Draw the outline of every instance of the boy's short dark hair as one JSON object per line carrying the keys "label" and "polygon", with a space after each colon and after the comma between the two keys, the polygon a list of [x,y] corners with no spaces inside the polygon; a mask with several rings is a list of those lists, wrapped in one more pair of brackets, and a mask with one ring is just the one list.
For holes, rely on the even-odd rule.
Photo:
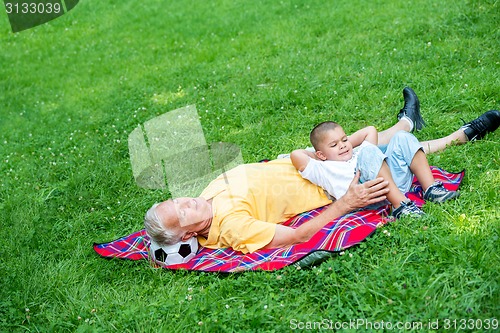
{"label": "boy's short dark hair", "polygon": [[310,133],[310,139],[311,143],[316,151],[320,150],[319,149],[319,145],[325,132],[336,129],[336,128],[341,126],[337,123],[332,121],[327,121],[320,123],[315,126]]}

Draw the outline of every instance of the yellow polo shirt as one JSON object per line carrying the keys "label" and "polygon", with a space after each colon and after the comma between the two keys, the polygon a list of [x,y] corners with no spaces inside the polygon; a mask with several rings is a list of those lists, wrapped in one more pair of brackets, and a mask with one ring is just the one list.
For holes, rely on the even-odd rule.
{"label": "yellow polo shirt", "polygon": [[222,174],[208,185],[200,196],[206,199],[212,199],[213,219],[208,238],[197,237],[201,245],[213,249],[231,247],[235,250],[245,253],[256,251],[271,242],[275,234],[276,224],[281,223],[298,214],[331,203],[321,188],[304,179],[292,165],[290,159],[280,159],[264,163],[257,163],[241,165]]}

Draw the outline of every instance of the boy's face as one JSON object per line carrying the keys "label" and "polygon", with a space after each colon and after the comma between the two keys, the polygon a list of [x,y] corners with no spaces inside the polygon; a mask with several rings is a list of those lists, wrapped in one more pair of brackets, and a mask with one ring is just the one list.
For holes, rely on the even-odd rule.
{"label": "boy's face", "polygon": [[348,139],[343,129],[339,126],[333,130],[330,130],[324,133],[322,139],[319,149],[315,154],[322,160],[345,161],[350,160],[353,154],[352,149],[353,149],[352,145]]}

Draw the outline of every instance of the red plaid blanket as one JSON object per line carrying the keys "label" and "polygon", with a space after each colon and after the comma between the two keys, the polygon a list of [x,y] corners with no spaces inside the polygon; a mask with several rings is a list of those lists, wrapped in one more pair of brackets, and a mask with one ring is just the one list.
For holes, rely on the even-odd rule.
{"label": "red plaid blanket", "polygon": [[[334,220],[328,224],[307,242],[298,244],[285,248],[261,250],[246,255],[228,248],[214,250],[201,247],[195,257],[187,263],[177,265],[163,266],[169,269],[180,269],[204,271],[231,272],[254,270],[264,270],[268,271],[277,270],[292,264],[304,266],[304,263],[310,264],[315,253],[324,254],[341,251],[361,242],[375,232],[378,227],[390,222],[393,218],[387,217],[390,206],[384,206],[377,210],[367,210],[351,213]],[[149,238],[143,229],[134,233],[108,243],[94,244],[94,249],[99,255],[109,258],[120,258],[134,260],[149,259]],[[451,173],[436,167],[432,167],[432,171],[436,180],[441,180],[447,189],[454,190],[458,189],[465,172]],[[284,225],[296,227],[317,215],[325,208],[319,208],[299,215],[285,222]],[[411,189],[406,195],[420,206],[424,203],[422,196],[422,188],[414,178],[414,183]],[[156,267],[160,267],[157,263],[152,262]]]}

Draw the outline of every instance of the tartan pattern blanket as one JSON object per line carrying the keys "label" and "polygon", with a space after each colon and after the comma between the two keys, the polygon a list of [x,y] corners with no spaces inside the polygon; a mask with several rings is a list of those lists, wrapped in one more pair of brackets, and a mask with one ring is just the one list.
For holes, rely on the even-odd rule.
{"label": "tartan pattern blanket", "polygon": [[[301,262],[313,263],[308,257],[318,253],[327,255],[344,250],[361,242],[374,233],[377,228],[393,220],[388,216],[390,207],[384,206],[376,210],[364,210],[351,213],[336,219],[328,224],[308,241],[285,248],[262,250],[247,254],[235,251],[229,248],[215,250],[201,247],[195,257],[185,264],[163,266],[163,268],[175,270],[179,269],[216,272],[237,272],[255,270],[273,271],[294,264],[302,267]],[[134,260],[149,260],[149,238],[144,229],[107,243],[94,244],[94,249],[100,256],[108,258],[118,258]],[[463,178],[465,171],[457,173],[451,173],[436,167],[431,167],[435,179],[443,182],[446,188],[453,190],[457,190]],[[296,227],[321,213],[323,207],[299,215],[285,222],[284,225]],[[420,206],[424,204],[422,189],[418,182],[414,179],[413,186],[406,195]],[[156,267],[162,267],[157,263],[150,260],[151,264]]]}

